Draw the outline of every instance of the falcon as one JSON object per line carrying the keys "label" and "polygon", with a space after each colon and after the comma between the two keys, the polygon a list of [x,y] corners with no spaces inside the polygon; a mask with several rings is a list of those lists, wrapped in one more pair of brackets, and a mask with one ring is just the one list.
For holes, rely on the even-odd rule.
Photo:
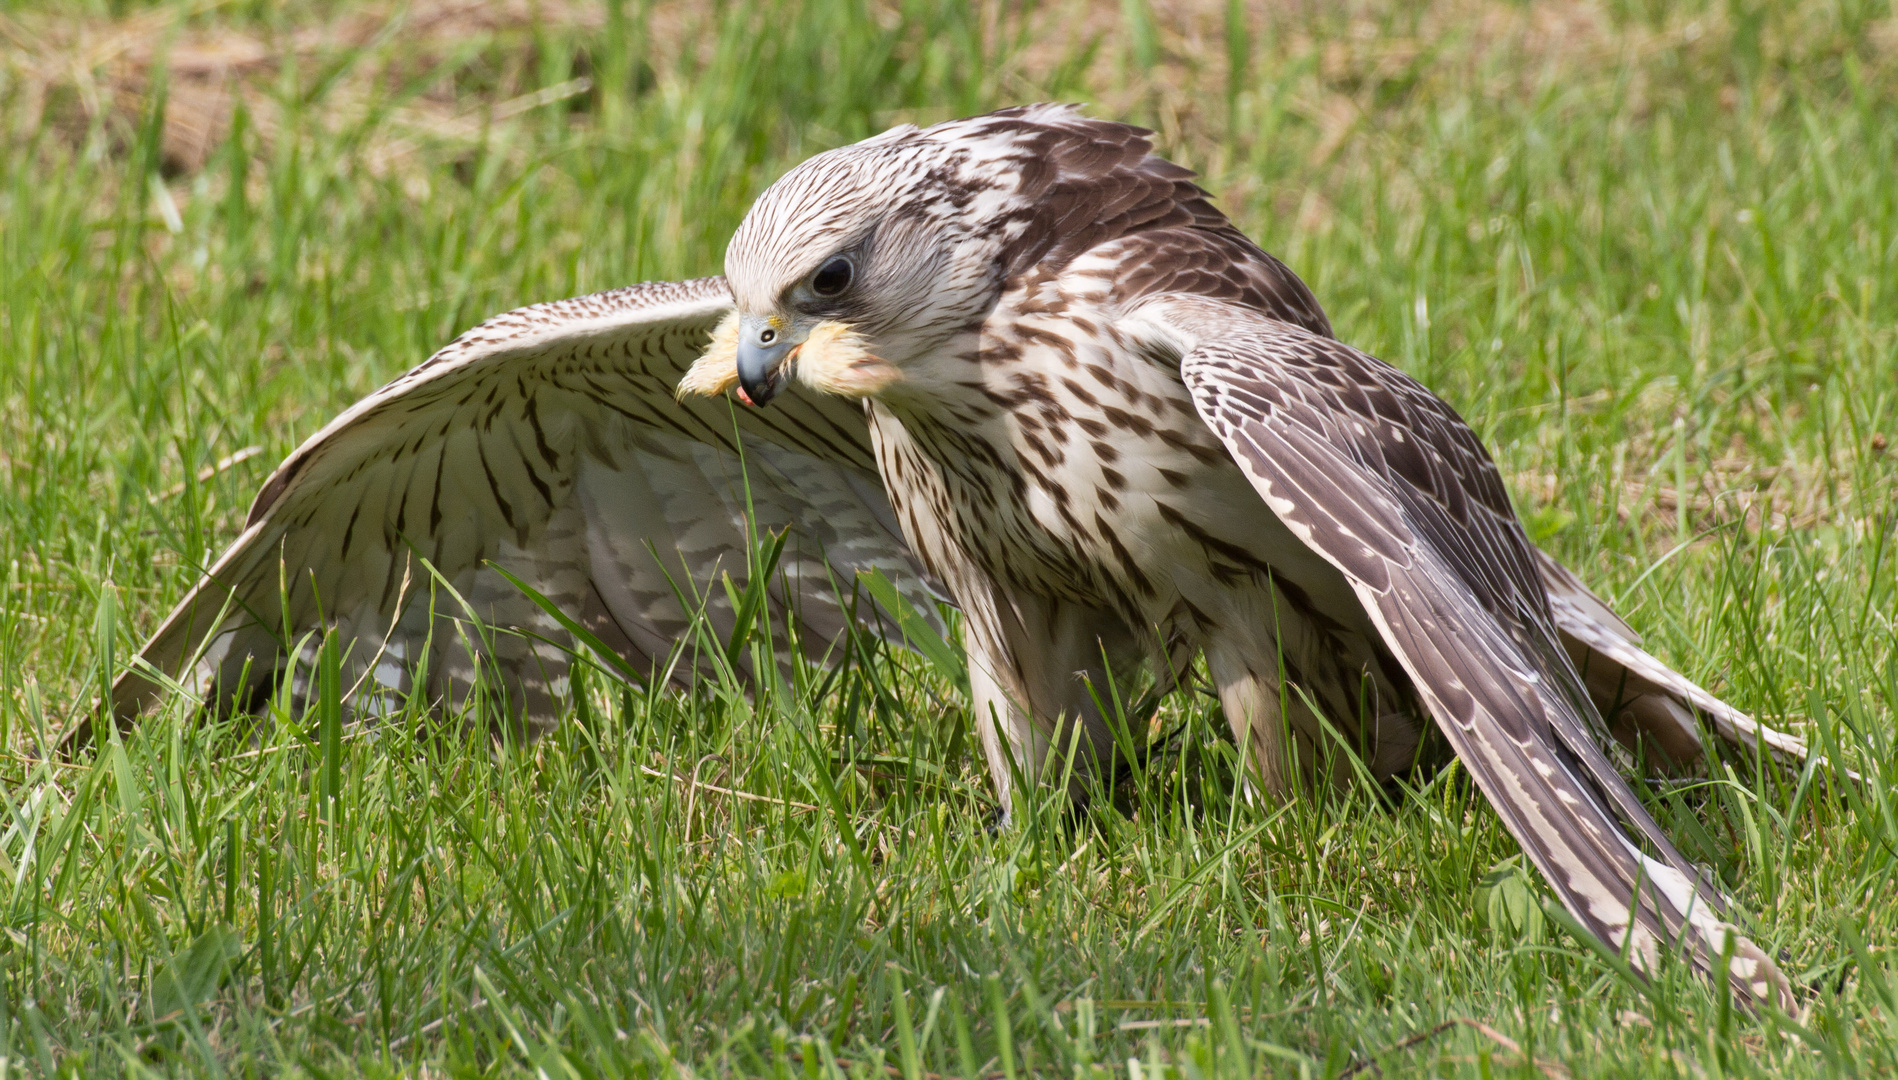
{"label": "falcon", "polygon": [[478,703],[533,730],[557,722],[580,644],[612,653],[619,671],[659,686],[745,663],[717,647],[762,610],[785,642],[820,660],[853,623],[900,641],[903,617],[856,594],[861,573],[893,582],[912,618],[939,596],[960,608],[973,718],[1002,807],[1073,746],[1081,771],[1111,767],[1117,742],[1092,690],[1114,673],[1144,668],[1167,687],[1203,660],[1260,798],[1282,801],[1305,785],[1402,776],[1427,755],[1432,724],[1578,923],[1650,974],[1670,952],[1727,981],[1741,1000],[1791,1009],[1791,989],[1769,956],[1729,922],[1730,900],[1663,835],[1611,758],[1614,737],[1681,768],[1701,756],[1697,716],[1728,741],[1798,759],[1806,747],[1725,704],[1645,652],[1633,630],[1525,535],[1491,457],[1455,410],[1398,370],[1339,341],[1307,286],[1228,222],[1188,171],[1153,154],[1149,131],[1040,104],[922,128],[908,125],[804,161],[762,194],[729,242],[725,278],[647,284],[520,309],[490,319],[343,413],[292,453],[262,487],[239,537],[189,592],[114,686],[109,713],[124,728],[168,688],[221,708],[251,708],[282,687],[307,695],[321,638],[342,643],[335,668],[359,717],[417,692],[447,709]]}

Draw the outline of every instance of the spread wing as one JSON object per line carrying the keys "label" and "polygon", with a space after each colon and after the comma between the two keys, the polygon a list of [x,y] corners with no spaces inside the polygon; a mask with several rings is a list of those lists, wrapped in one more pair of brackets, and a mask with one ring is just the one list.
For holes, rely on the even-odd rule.
{"label": "spread wing", "polygon": [[[762,531],[791,530],[768,594],[778,627],[794,626],[808,652],[829,647],[846,623],[833,582],[849,587],[857,570],[880,569],[925,611],[927,592],[878,479],[861,409],[855,402],[790,394],[774,409],[734,411],[725,401],[675,401],[674,387],[732,305],[722,278],[653,283],[519,309],[489,319],[336,418],[285,459],[258,495],[243,532],[177,606],[113,689],[112,710],[123,727],[160,691],[156,671],[223,705],[248,705],[287,664],[310,658],[309,630],[327,626],[343,633],[345,685],[408,693],[418,677],[433,697],[452,702],[474,685],[477,667],[502,676],[514,713],[529,722],[549,720],[564,689],[570,632],[494,568],[506,567],[617,652],[636,672],[660,672],[700,614],[723,641],[737,618],[722,575],[743,584],[756,537],[747,528],[748,507]],[[73,732],[72,742],[90,738],[89,724]]]}
{"label": "spread wing", "polygon": [[1541,563],[1510,508],[1499,475],[1475,435],[1447,405],[1395,369],[1327,337],[1204,299],[1168,297],[1140,311],[1183,346],[1182,375],[1199,412],[1289,529],[1344,574],[1379,632],[1481,790],[1575,918],[1613,948],[1629,945],[1635,964],[1651,972],[1663,950],[1682,947],[1698,967],[1711,971],[1731,938],[1733,986],[1747,998],[1791,1004],[1787,985],[1768,955],[1721,919],[1728,902],[1669,842],[1601,749],[1603,725],[1554,625]]}

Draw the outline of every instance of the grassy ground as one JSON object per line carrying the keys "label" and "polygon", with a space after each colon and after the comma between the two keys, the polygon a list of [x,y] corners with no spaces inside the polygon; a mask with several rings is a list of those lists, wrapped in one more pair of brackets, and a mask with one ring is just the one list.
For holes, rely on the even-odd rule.
{"label": "grassy ground", "polygon": [[[1898,20],[1884,3],[1488,3],[1241,6],[1048,3],[1026,15],[931,1],[812,0],[695,6],[131,4],[98,0],[0,13],[0,795],[0,1067],[37,1073],[374,1074],[1103,1075],[1789,1075],[1898,1070],[1898,765],[1893,765],[1898,449]],[[1653,799],[1660,818],[1731,885],[1810,1002],[1798,1021],[1750,1019],[1680,972],[1637,986],[1533,911],[1542,887],[1518,872],[1515,845],[1454,769],[1393,807],[1363,791],[1267,811],[1232,800],[1232,753],[1203,701],[1169,704],[1190,748],[1135,785],[1131,809],[1071,821],[1052,803],[1006,834],[985,833],[986,789],[950,685],[912,658],[866,655],[835,680],[764,695],[639,696],[595,686],[567,736],[506,748],[424,717],[348,734],[337,758],[284,723],[257,744],[170,710],[91,760],[50,760],[44,748],[225,541],[269,466],[328,416],[491,311],[622,283],[710,272],[749,199],[801,156],[887,127],[1052,96],[1153,125],[1243,225],[1312,283],[1344,337],[1413,371],[1462,409],[1495,450],[1534,534],[1620,607],[1660,654],[1741,706],[1800,729],[1869,777],[1857,788],[1717,761],[1710,783]]]}

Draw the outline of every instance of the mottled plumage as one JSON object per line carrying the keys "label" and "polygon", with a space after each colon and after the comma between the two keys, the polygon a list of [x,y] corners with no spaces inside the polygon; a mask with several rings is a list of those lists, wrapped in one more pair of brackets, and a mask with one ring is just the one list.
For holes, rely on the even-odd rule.
{"label": "mottled plumage", "polygon": [[[429,692],[451,699],[479,662],[496,667],[525,718],[551,717],[563,692],[565,633],[482,561],[510,566],[643,670],[663,661],[687,622],[665,569],[721,601],[714,570],[742,570],[745,532],[732,418],[719,394],[735,389],[759,524],[799,538],[776,608],[818,652],[844,628],[824,572],[880,568],[917,598],[939,589],[961,608],[976,722],[1002,804],[1078,731],[1083,769],[1107,766],[1117,749],[1089,683],[1145,665],[1167,683],[1203,654],[1236,738],[1250,750],[1266,797],[1288,796],[1350,746],[1381,779],[1416,767],[1432,722],[1580,922],[1648,970],[1676,946],[1706,971],[1731,943],[1736,992],[1788,1005],[1787,985],[1764,952],[1722,922],[1728,903],[1668,842],[1610,760],[1608,736],[1642,740],[1678,768],[1700,755],[1694,709],[1725,737],[1800,757],[1799,740],[1764,729],[1651,657],[1627,625],[1525,537],[1491,458],[1453,409],[1397,370],[1335,340],[1321,307],[1297,276],[1230,225],[1184,169],[1153,156],[1146,131],[1037,105],[920,129],[906,126],[804,162],[764,194],[731,240],[726,280],[652,285],[521,310],[488,322],[336,420],[285,462],[260,495],[249,528],[144,650],[149,665],[210,695],[244,697],[276,668],[307,629],[333,623],[355,640],[353,671],[402,692],[423,660]],[[470,640],[439,597],[430,612],[422,554],[485,619],[535,636]],[[114,707],[128,721],[159,686],[137,671],[120,680]],[[291,602],[278,611],[279,566]]]}

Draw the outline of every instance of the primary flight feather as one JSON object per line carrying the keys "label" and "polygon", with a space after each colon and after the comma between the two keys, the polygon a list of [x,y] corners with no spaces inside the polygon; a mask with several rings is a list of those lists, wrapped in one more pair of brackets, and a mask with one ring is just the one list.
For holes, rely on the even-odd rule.
{"label": "primary flight feather", "polygon": [[1035,105],[920,129],[907,125],[802,163],[760,197],[729,244],[725,278],[640,286],[523,309],[489,320],[332,422],[289,457],[265,486],[240,537],[185,598],[114,688],[113,715],[125,725],[172,679],[223,707],[307,674],[313,629],[341,630],[358,699],[422,692],[452,703],[487,669],[507,691],[506,713],[528,724],[551,722],[565,693],[570,632],[497,570],[522,578],[636,670],[682,679],[675,646],[699,619],[725,633],[735,617],[719,576],[742,577],[760,529],[792,537],[770,588],[771,613],[817,656],[856,618],[876,630],[895,625],[847,594],[856,572],[878,570],[917,602],[945,593],[962,611],[974,718],[1001,803],[1078,729],[1086,767],[1110,763],[1116,743],[1089,687],[1112,670],[1146,666],[1168,681],[1201,656],[1265,796],[1282,799],[1324,767],[1328,726],[1383,780],[1416,766],[1432,722],[1577,920],[1648,972],[1672,949],[1710,973],[1728,951],[1736,994],[1790,1008],[1790,990],[1770,958],[1727,922],[1728,900],[1669,843],[1607,756],[1610,733],[1682,767],[1700,755],[1695,710],[1724,738],[1799,758],[1800,741],[1762,727],[1642,651],[1638,637],[1568,572],[1529,543],[1483,446],[1453,409],[1397,370],[1336,340],[1320,305],[1295,274],[1232,227],[1185,170],[1153,155],[1147,131]]}

